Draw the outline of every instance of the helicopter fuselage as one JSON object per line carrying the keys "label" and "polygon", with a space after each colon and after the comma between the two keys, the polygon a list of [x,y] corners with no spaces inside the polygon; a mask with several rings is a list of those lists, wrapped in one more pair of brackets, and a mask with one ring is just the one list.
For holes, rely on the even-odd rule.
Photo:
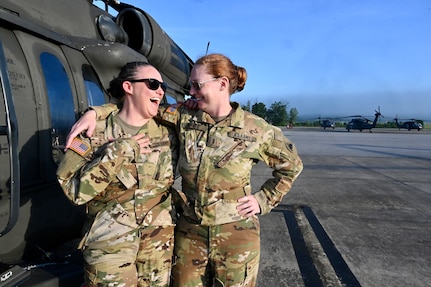
{"label": "helicopter fuselage", "polygon": [[[1,82],[0,125],[0,273],[5,268],[20,266],[32,270],[30,278],[23,284],[50,286],[79,286],[82,279],[82,268],[77,268],[69,257],[76,249],[76,245],[80,238],[85,212],[83,207],[74,206],[66,199],[56,180],[57,165],[62,157],[66,137],[72,125],[89,106],[102,104],[111,101],[106,91],[109,83],[125,63],[133,61],[148,62],[158,68],[169,87],[166,93],[165,102],[173,102],[184,99],[193,62],[160,27],[152,17],[137,7],[108,0],[104,1],[119,13],[114,16],[94,5],[88,0],[58,0],[54,1],[34,0],[0,0],[0,78]],[[42,268],[49,268],[50,278],[54,283],[43,283]]]}

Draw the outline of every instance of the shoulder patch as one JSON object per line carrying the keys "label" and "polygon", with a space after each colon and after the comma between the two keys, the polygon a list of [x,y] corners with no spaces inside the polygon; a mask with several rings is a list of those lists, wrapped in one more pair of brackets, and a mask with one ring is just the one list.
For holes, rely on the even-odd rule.
{"label": "shoulder patch", "polygon": [[83,157],[85,157],[91,150],[91,146],[87,143],[83,141],[76,137],[75,137],[72,142],[70,148],[70,149],[74,151]]}
{"label": "shoulder patch", "polygon": [[175,103],[177,104],[173,104],[168,107],[167,106],[166,112],[171,113],[175,113],[182,104],[180,103]]}

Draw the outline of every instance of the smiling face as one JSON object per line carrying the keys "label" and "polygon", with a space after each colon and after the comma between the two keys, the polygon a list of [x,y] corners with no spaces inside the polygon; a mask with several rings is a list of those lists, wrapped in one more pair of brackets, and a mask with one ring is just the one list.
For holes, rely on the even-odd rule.
{"label": "smiling face", "polygon": [[[143,120],[147,120],[157,115],[159,105],[164,95],[164,91],[160,85],[153,83],[156,87],[158,85],[156,90],[150,89],[151,84],[147,81],[126,81],[122,84],[126,94],[124,104],[124,108],[130,112],[128,117],[132,117],[137,120],[141,119]],[[133,76],[134,80],[147,79],[154,79],[160,82],[163,81],[159,72],[153,66],[143,66],[137,68],[136,74]]]}
{"label": "smiling face", "polygon": [[213,116],[217,114],[221,106],[229,102],[229,94],[226,88],[228,84],[227,78],[223,77],[215,78],[214,75],[209,74],[206,69],[204,65],[195,65],[191,72],[190,81],[198,83],[198,84],[191,85],[190,92],[191,95],[194,96],[198,104],[199,109],[203,110]]}

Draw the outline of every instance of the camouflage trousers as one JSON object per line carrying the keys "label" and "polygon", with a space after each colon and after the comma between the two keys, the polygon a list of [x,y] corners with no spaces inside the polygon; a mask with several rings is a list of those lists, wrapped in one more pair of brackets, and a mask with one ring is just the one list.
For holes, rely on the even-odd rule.
{"label": "camouflage trousers", "polygon": [[238,287],[246,286],[251,287],[256,285],[260,255],[260,225],[257,217],[253,217],[236,222],[213,226],[206,226],[193,224],[182,218],[180,218],[175,229],[175,246],[174,250],[175,262],[172,268],[172,281],[171,286],[176,287],[214,287],[225,286]]}
{"label": "camouflage trousers", "polygon": [[87,287],[106,286],[120,287],[149,286],[165,287],[169,286],[173,249],[173,239],[174,225],[168,226],[152,226],[133,230],[120,236],[101,241],[94,242],[86,246],[83,252],[85,262],[85,283]]}

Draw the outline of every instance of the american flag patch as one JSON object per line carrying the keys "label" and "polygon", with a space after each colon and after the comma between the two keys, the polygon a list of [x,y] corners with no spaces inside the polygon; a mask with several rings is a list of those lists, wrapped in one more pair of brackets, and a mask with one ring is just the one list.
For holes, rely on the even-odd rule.
{"label": "american flag patch", "polygon": [[83,157],[88,153],[90,152],[91,148],[91,146],[78,138],[74,138],[74,139],[71,144],[70,149],[74,151]]}
{"label": "american flag patch", "polygon": [[178,103],[176,104],[171,105],[165,110],[170,113],[175,113],[177,110],[181,105],[182,104]]}

